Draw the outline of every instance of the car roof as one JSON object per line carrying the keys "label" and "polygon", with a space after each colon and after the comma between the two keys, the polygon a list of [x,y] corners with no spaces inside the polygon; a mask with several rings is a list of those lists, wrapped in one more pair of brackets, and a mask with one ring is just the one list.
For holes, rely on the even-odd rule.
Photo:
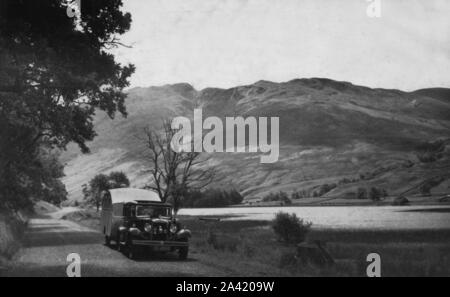
{"label": "car roof", "polygon": [[144,203],[153,202],[157,202],[161,203],[162,202],[159,196],[156,192],[149,190],[140,189],[132,188],[120,188],[114,189],[109,190],[110,195],[112,204],[123,203],[129,203],[146,202]]}

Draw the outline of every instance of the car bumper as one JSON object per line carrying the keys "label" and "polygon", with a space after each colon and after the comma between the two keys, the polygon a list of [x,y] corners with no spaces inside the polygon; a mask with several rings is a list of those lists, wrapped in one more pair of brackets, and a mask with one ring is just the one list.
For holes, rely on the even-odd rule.
{"label": "car bumper", "polygon": [[188,246],[188,242],[174,241],[164,241],[146,240],[132,240],[132,244],[138,246],[143,246],[162,247],[186,247]]}

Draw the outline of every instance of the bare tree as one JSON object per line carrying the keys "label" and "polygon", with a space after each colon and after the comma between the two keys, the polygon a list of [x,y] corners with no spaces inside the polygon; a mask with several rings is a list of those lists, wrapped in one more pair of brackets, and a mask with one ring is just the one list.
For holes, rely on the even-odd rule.
{"label": "bare tree", "polygon": [[196,152],[176,152],[171,147],[171,141],[177,130],[171,128],[171,122],[166,119],[163,123],[162,132],[149,128],[145,129],[145,140],[150,162],[152,167],[149,171],[152,176],[152,183],[146,186],[147,188],[155,190],[159,195],[163,202],[172,200],[175,210],[179,209],[181,200],[186,193],[192,189],[200,189],[205,187],[213,181],[215,171],[211,168],[200,168],[202,164],[206,163],[208,159],[202,157],[200,153]]}

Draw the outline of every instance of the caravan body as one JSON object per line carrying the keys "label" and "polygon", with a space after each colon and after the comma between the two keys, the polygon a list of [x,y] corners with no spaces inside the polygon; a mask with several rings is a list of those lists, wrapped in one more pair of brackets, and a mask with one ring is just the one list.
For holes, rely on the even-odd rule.
{"label": "caravan body", "polygon": [[153,202],[161,202],[161,200],[156,192],[147,190],[130,188],[120,188],[118,189],[112,189],[102,193],[101,230],[106,237],[114,239],[117,237],[118,228],[122,225],[124,217],[124,205],[130,203]]}

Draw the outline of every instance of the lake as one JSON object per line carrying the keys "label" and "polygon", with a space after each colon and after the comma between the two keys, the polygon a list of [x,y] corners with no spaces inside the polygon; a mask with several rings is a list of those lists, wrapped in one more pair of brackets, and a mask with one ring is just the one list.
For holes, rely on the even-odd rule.
{"label": "lake", "polygon": [[275,214],[280,211],[294,213],[299,217],[312,222],[314,228],[364,229],[450,229],[450,206],[340,206],[323,206],[319,207],[246,207],[222,208],[180,209],[179,215],[200,216],[231,216],[226,220],[272,220]]}

